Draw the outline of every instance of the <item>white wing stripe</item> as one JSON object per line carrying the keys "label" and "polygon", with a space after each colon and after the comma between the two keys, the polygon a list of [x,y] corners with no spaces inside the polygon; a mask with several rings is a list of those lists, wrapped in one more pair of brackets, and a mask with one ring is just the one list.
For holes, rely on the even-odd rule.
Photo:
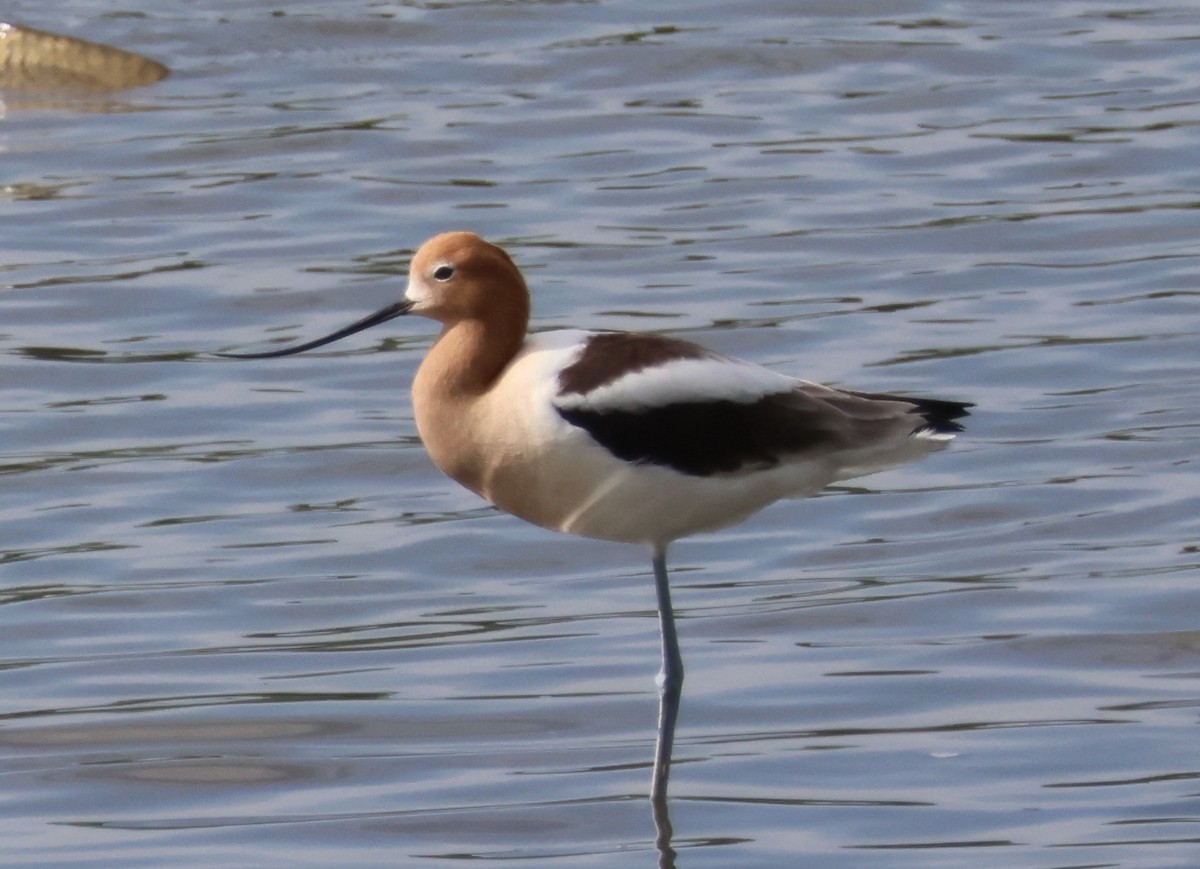
{"label": "white wing stripe", "polygon": [[715,356],[711,358],[673,360],[668,363],[628,373],[612,382],[583,394],[572,394],[556,397],[555,404],[567,410],[585,409],[600,412],[622,411],[631,412],[680,403],[724,401],[751,403],[771,394],[789,391],[798,384],[793,379],[758,366],[723,357]]}

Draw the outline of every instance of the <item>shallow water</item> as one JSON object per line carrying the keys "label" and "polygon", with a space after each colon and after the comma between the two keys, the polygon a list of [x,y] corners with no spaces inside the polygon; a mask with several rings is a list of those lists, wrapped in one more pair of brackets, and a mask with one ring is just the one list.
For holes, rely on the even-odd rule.
{"label": "shallow water", "polygon": [[[841,867],[1193,867],[1200,835],[1200,775],[1193,760],[1200,703],[1200,536],[1197,239],[1200,11],[1094,2],[717,3],[503,2],[95,5],[13,2],[10,20],[123,46],[169,63],[173,76],[149,89],[33,105],[7,103],[0,127],[0,426],[0,625],[0,843],[9,866],[436,866],[490,859],[520,866]],[[408,321],[296,359],[233,363],[209,352],[322,334],[395,298],[412,250],[433,232],[467,227],[508,246],[535,287],[535,327],[639,328],[678,333],[799,377],[978,402],[965,437],[923,463],[770,509],[741,527],[678,543],[671,558],[687,675],[672,775],[672,851],[659,851],[646,795],[654,733],[657,628],[647,555],[632,548],[555,536],[496,513],[434,471],[416,438],[405,390],[432,326]]]}

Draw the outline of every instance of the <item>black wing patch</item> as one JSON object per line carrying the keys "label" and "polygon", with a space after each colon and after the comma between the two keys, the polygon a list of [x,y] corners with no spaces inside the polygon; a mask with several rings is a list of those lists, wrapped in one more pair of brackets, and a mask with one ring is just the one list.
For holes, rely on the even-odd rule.
{"label": "black wing patch", "polygon": [[794,391],[768,395],[750,404],[727,401],[684,402],[633,412],[556,408],[564,420],[585,430],[592,438],[618,458],[629,462],[663,465],[687,475],[701,476],[771,468],[786,457],[834,445],[845,437],[847,425],[842,416]]}

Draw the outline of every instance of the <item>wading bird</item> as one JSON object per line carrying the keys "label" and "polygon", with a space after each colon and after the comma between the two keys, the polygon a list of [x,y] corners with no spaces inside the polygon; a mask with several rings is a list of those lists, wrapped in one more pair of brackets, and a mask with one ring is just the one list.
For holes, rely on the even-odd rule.
{"label": "wading bird", "polygon": [[444,473],[506,512],[543,527],[580,536],[645,545],[651,549],[662,644],[659,727],[651,796],[664,801],[683,673],[666,567],[667,548],[675,539],[737,523],[776,500],[811,495],[832,483],[898,466],[947,445],[970,403],[849,391],[791,378],[682,340],[654,334],[566,330],[527,334],[531,298],[519,269],[502,249],[468,232],[450,232],[427,240],[413,257],[404,298],[323,338],[269,352],[221,355],[243,358],[279,357],[310,350],[405,314],[436,319],[442,328],[416,373],[411,395],[418,432],[432,460]]}

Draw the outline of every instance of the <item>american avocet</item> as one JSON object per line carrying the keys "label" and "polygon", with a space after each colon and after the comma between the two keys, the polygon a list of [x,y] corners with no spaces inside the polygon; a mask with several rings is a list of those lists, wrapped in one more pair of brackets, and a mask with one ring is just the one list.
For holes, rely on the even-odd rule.
{"label": "american avocet", "polygon": [[661,708],[652,795],[663,798],[683,673],[665,564],[668,545],[680,537],[737,523],[776,500],[810,495],[834,482],[898,466],[944,446],[961,427],[955,420],[967,415],[968,403],[847,391],[798,380],[679,339],[644,333],[595,333],[567,330],[527,335],[530,297],[519,269],[502,249],[468,232],[451,232],[427,240],[412,258],[405,298],[325,337],[280,350],[227,356],[264,359],[307,351],[402,315],[417,314],[439,321],[443,328],[418,369],[411,392],[417,428],[428,453],[441,471],[504,511],[540,526],[581,536],[646,545],[651,549],[662,641]]}

